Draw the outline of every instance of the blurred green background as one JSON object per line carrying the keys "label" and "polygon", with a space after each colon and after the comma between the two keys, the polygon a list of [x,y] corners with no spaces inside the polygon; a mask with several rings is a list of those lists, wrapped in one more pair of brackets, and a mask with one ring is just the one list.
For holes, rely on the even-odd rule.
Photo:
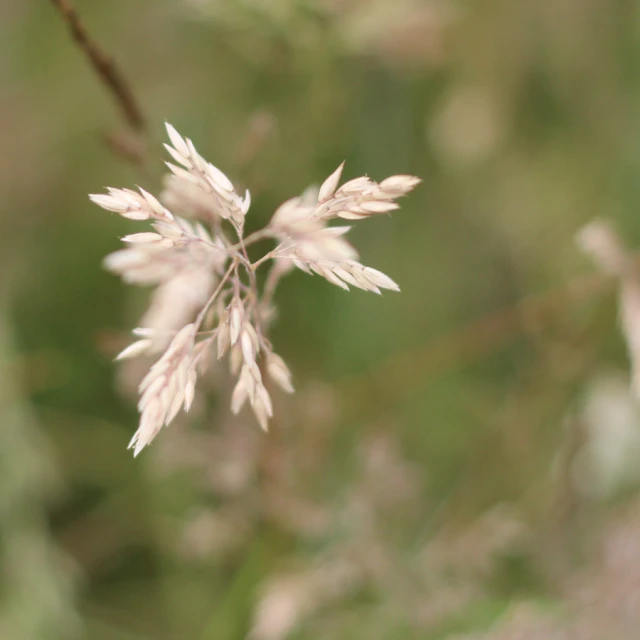
{"label": "blurred green background", "polygon": [[[631,248],[640,237],[640,4],[623,0],[488,0],[481,2],[423,0],[77,0],[76,7],[92,36],[115,58],[148,118],[148,162],[141,169],[111,150],[104,137],[134,151],[139,147],[50,1],[4,0],[0,5],[2,256],[0,319],[0,637],[4,640],[208,640],[512,638],[640,638],[640,509],[634,493],[640,479],[640,414],[628,391],[628,362],[616,325],[615,285],[603,282],[574,245],[575,232],[594,217],[611,218]],[[136,461],[125,448],[138,423],[134,399],[121,391],[141,372],[111,363],[143,309],[148,292],[123,285],[100,265],[132,226],[90,204],[86,196],[107,186],[161,189],[163,120],[193,139],[201,153],[254,195],[248,229],[261,228],[281,202],[318,183],[346,158],[345,178],[412,173],[424,181],[397,213],[358,223],[350,235],[364,262],[389,274],[402,287],[402,294],[346,293],[299,272],[281,284],[273,343],[294,371],[295,397],[277,398],[274,430],[262,435],[247,412],[232,420],[227,411],[228,381],[210,380],[189,419],[170,427]]]}

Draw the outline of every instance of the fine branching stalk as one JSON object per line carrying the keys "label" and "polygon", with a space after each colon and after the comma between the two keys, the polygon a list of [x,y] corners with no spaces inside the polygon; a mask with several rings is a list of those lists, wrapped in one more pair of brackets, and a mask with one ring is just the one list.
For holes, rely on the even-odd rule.
{"label": "fine branching stalk", "polygon": [[[263,373],[286,392],[293,392],[290,371],[281,357],[274,352],[267,335],[275,290],[280,279],[295,268],[317,275],[346,290],[351,286],[380,294],[380,289],[400,290],[396,283],[383,273],[360,263],[356,251],[345,238],[350,226],[328,226],[329,221],[338,218],[356,221],[398,209],[397,199],[409,193],[420,181],[409,175],[395,175],[377,183],[363,176],[340,185],[343,164],[319,186],[279,206],[266,228],[244,237],[245,218],[251,205],[249,191],[240,196],[227,176],[200,156],[192,142],[167,124],[171,145],[164,145],[175,163],[166,163],[171,172],[165,179],[165,189],[158,199],[146,191],[109,188],[108,193],[89,196],[96,205],[135,221],[150,221],[153,231],[127,235],[122,240],[129,246],[106,257],[105,266],[131,284],[156,286],[150,306],[134,334],[139,338],[117,357],[121,359],[142,355],[161,355],[139,386],[141,423],[130,444],[136,456],[181,409],[188,411],[193,401],[197,377],[215,361],[228,356],[231,373],[238,378],[230,402],[235,414],[248,402],[263,430],[274,413],[271,399],[263,380]],[[276,243],[276,247],[252,262],[246,247],[267,239]],[[262,292],[255,274],[259,268],[269,268]]]}
{"label": "fine branching stalk", "polygon": [[128,83],[114,61],[104,51],[91,36],[79,16],[71,0],[51,0],[68,26],[73,38],[79,47],[84,53],[96,73],[112,95],[125,120],[135,132],[141,132],[145,127],[145,119],[142,112]]}

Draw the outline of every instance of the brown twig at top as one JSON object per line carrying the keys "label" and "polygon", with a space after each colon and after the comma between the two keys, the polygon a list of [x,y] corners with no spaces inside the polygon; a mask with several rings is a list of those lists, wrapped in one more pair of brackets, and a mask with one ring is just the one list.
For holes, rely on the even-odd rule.
{"label": "brown twig at top", "polygon": [[129,85],[114,62],[91,37],[70,0],[51,0],[67,24],[75,41],[89,60],[93,68],[98,76],[111,93],[122,113],[124,118],[134,131],[141,132],[145,127],[145,119]]}

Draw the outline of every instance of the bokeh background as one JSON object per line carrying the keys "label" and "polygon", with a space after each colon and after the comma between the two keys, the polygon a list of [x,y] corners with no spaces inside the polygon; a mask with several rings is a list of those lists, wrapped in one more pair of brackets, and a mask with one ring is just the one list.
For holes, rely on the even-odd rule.
{"label": "bokeh background", "polygon": [[[631,394],[625,345],[617,329],[615,283],[600,276],[574,245],[575,232],[594,217],[612,219],[630,248],[640,239],[640,4],[621,0],[140,0],[76,1],[77,9],[94,38],[114,57],[133,88],[148,121],[146,140],[128,131],[110,96],[86,62],[50,1],[4,0],[0,5],[0,206],[3,224],[0,279],[0,637],[7,640],[286,640],[506,639],[637,640],[640,628],[640,413]],[[323,179],[345,158],[345,178],[411,173],[424,181],[395,214],[358,223],[351,235],[365,262],[389,274],[402,286],[402,294],[346,293],[319,279],[296,273],[281,286],[273,342],[294,370],[295,397],[278,398],[274,429],[263,435],[248,413],[231,419],[225,377],[207,382],[189,419],[175,424],[135,461],[125,448],[138,422],[130,385],[141,372],[111,363],[143,309],[147,292],[124,286],[100,264],[131,226],[90,204],[86,194],[111,186],[160,187],[164,119],[193,139],[203,155],[253,192],[250,229],[265,225],[277,205]],[[127,161],[143,148],[145,166]]]}

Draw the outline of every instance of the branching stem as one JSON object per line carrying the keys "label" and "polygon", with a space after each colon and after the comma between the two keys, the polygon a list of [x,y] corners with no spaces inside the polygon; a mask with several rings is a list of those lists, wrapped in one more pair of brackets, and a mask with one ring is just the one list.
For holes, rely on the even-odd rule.
{"label": "branching stem", "polygon": [[[272,231],[268,228],[265,228],[252,233],[244,239],[244,246],[246,247],[251,245],[261,240],[268,239],[273,237]],[[239,249],[241,246],[240,242],[234,247]]]}
{"label": "branching stem", "polygon": [[198,315],[195,322],[196,330],[198,330],[208,310],[215,300],[219,293],[220,293],[226,282],[232,273],[237,267],[237,262],[235,259],[222,277],[217,287]]}

